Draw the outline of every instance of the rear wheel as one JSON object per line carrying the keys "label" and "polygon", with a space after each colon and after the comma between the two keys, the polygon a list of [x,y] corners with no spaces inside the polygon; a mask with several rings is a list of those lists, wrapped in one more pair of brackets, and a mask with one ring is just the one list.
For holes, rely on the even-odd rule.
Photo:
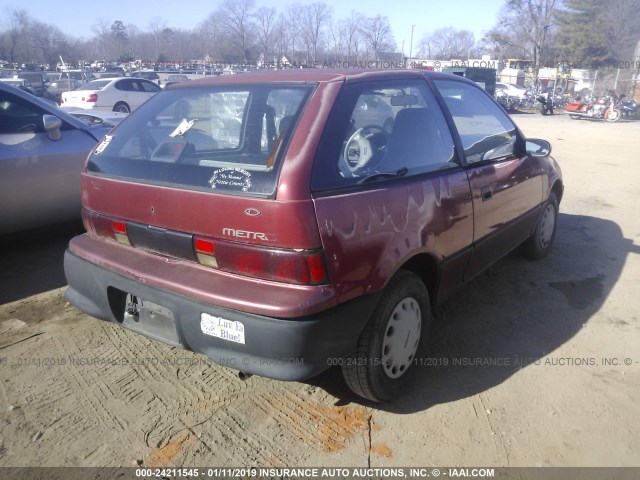
{"label": "rear wheel", "polygon": [[523,254],[530,259],[537,260],[544,258],[550,253],[555,237],[557,223],[558,209],[558,201],[555,193],[550,193],[549,197],[543,208],[543,212],[539,219],[535,229],[530,238],[523,244],[522,249]]}
{"label": "rear wheel", "polygon": [[115,112],[122,113],[129,113],[131,112],[130,108],[126,103],[122,102],[119,102],[114,105],[113,111]]}
{"label": "rear wheel", "polygon": [[400,271],[390,281],[359,339],[355,354],[345,360],[342,369],[346,382],[353,392],[362,397],[375,402],[387,401],[398,395],[400,388],[409,380],[422,337],[428,329],[430,322],[429,296],[426,288],[418,276],[410,272]]}

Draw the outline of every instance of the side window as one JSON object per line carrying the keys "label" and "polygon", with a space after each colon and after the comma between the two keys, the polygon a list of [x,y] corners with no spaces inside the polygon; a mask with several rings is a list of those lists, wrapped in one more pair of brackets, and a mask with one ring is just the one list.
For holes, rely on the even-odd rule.
{"label": "side window", "polygon": [[[445,119],[433,95],[424,81],[413,80],[353,83],[345,85],[330,117],[314,167],[313,189],[324,189],[357,184],[369,179],[378,181],[430,172],[456,166],[454,159],[454,144]],[[330,142],[334,147],[326,147]]]}
{"label": "side window", "polygon": [[139,89],[137,84],[134,80],[130,80],[128,79],[126,80],[122,80],[116,83],[115,87],[119,90],[124,91],[138,91]]}
{"label": "side window", "polygon": [[435,84],[443,97],[452,116],[462,142],[467,163],[489,160],[498,160],[514,154],[517,135],[515,127],[507,115],[488,97],[486,93],[472,85],[453,80],[435,80]]}
{"label": "side window", "polygon": [[159,91],[160,89],[158,86],[150,82],[141,80],[137,82],[143,87],[139,90],[149,93],[155,93]]}
{"label": "side window", "polygon": [[0,134],[31,133],[39,133],[44,132],[43,116],[46,112],[22,99],[7,92],[0,91]]}
{"label": "side window", "polygon": [[267,99],[265,112],[263,116],[261,139],[261,151],[266,152],[272,151],[274,147],[278,147],[284,137],[291,128],[298,108],[307,93],[303,90],[294,88],[289,90],[284,88],[271,91]]}

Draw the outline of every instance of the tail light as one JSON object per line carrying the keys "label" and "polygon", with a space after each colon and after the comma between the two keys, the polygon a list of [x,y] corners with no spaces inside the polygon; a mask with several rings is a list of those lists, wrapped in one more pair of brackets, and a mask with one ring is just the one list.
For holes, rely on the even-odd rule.
{"label": "tail light", "polygon": [[194,236],[194,250],[199,263],[228,272],[269,280],[305,285],[316,285],[329,282],[322,251],[303,251],[279,249],[215,240],[204,237]]}
{"label": "tail light", "polygon": [[82,218],[84,226],[88,233],[92,233],[97,236],[110,238],[126,245],[132,245],[127,234],[127,222],[102,215],[82,209]]}
{"label": "tail light", "polygon": [[[263,279],[301,285],[317,285],[329,283],[329,279],[322,251],[294,250],[280,249],[213,239],[195,235],[192,240],[194,257],[186,260],[197,260],[201,265],[232,273]],[[127,232],[127,221],[92,212],[83,208],[82,217],[85,228],[92,235],[109,238],[125,245],[131,245]]]}
{"label": "tail light", "polygon": [[90,94],[89,96],[85,97],[82,98],[82,100],[90,103],[94,103],[97,102],[98,96],[97,94]]}

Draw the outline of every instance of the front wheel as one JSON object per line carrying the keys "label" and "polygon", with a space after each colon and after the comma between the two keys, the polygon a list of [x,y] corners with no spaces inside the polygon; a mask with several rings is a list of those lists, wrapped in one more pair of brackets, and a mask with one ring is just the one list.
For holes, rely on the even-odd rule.
{"label": "front wheel", "polygon": [[409,379],[421,341],[430,324],[429,296],[426,287],[417,275],[406,271],[400,271],[391,279],[358,341],[356,352],[344,361],[342,369],[345,380],[352,391],[363,398],[376,402],[388,401],[399,394],[399,390]]}
{"label": "front wheel", "polygon": [[555,238],[559,206],[556,195],[552,192],[544,205],[543,210],[533,233],[525,242],[522,247],[522,251],[525,256],[533,260],[538,260],[547,256],[550,252]]}
{"label": "front wheel", "polygon": [[622,118],[622,114],[620,110],[615,108],[610,110],[609,111],[606,120],[609,122],[617,122]]}

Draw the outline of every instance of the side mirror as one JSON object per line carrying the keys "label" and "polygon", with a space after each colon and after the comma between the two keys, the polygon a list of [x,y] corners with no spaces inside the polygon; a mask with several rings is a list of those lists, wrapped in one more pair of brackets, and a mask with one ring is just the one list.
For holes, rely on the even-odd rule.
{"label": "side mirror", "polygon": [[53,141],[59,141],[62,137],[61,132],[62,120],[57,117],[53,115],[45,114],[43,117],[43,122],[44,128],[48,135],[48,138]]}
{"label": "side mirror", "polygon": [[538,157],[542,157],[550,155],[551,151],[551,145],[548,141],[541,139],[526,139],[526,154],[530,156]]}

